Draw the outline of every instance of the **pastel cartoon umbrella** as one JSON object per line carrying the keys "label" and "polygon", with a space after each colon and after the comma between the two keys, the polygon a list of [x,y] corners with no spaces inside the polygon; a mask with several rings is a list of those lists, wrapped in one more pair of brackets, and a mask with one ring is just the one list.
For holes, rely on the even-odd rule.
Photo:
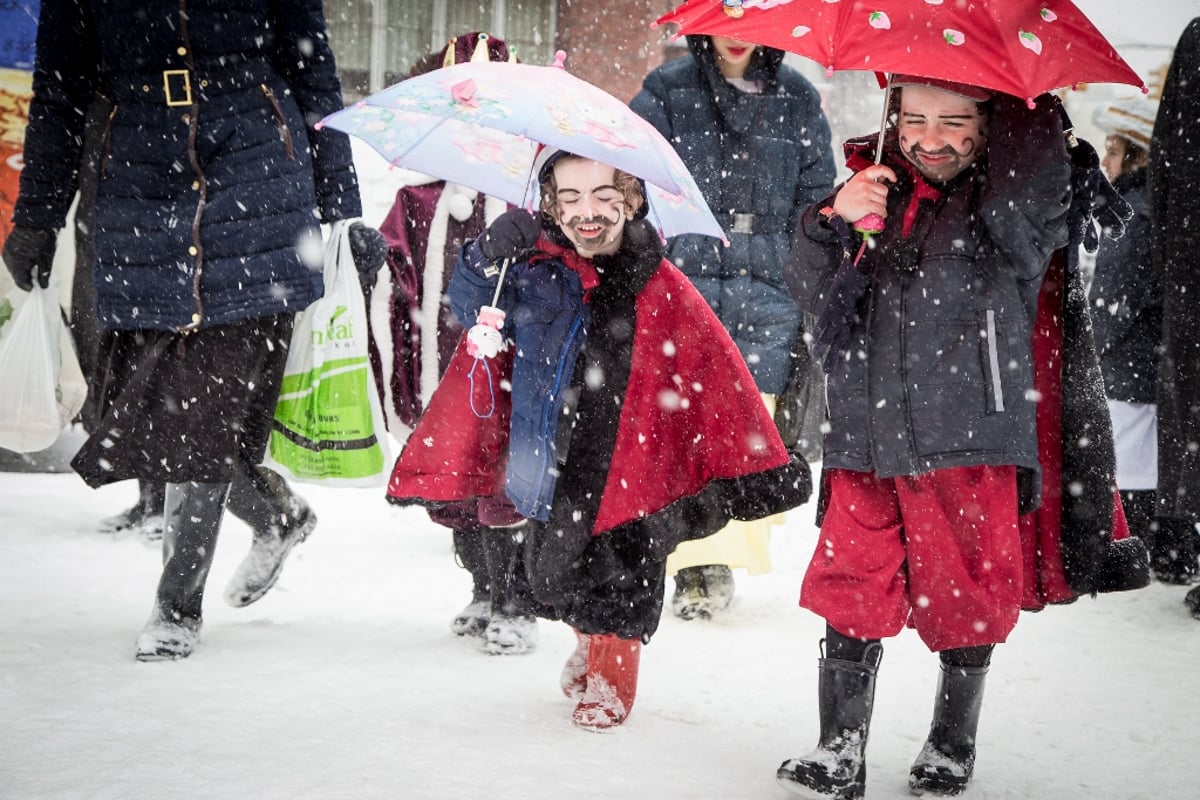
{"label": "pastel cartoon umbrella", "polygon": [[528,209],[536,207],[538,191],[534,162],[541,145],[551,146],[616,167],[645,180],[650,220],[665,238],[691,232],[727,239],[695,182],[673,147],[655,128],[607,92],[568,73],[563,67],[565,56],[560,50],[552,66],[539,66],[509,62],[474,62],[450,66],[402,81],[328,117],[319,123],[361,138],[393,164],[452,181]]}

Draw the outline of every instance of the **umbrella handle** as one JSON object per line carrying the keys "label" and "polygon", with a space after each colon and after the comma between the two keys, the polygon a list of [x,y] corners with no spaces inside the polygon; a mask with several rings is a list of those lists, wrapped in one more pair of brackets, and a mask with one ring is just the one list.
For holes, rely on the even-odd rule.
{"label": "umbrella handle", "polygon": [[881,163],[882,156],[884,145],[888,108],[890,104],[890,97],[892,89],[891,82],[893,77],[890,73],[887,77],[887,83],[883,100],[883,107],[881,115],[880,128],[875,156],[875,164],[877,165]]}
{"label": "umbrella handle", "polygon": [[498,280],[491,304],[493,307],[497,306],[508,266],[509,266],[512,260],[511,258],[504,258],[501,264]]}

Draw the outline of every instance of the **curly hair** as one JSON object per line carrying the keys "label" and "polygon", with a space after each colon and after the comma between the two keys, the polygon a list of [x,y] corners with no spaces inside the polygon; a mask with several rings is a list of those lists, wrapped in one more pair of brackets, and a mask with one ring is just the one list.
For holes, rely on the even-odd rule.
{"label": "curly hair", "polygon": [[[614,186],[622,193],[630,218],[635,217],[646,202],[641,179],[614,167]],[[539,208],[542,214],[554,221],[559,220],[556,212],[557,196],[557,184],[553,169],[550,169],[541,186],[541,197]],[[555,164],[569,159],[588,160],[581,156],[566,153],[558,157]]]}

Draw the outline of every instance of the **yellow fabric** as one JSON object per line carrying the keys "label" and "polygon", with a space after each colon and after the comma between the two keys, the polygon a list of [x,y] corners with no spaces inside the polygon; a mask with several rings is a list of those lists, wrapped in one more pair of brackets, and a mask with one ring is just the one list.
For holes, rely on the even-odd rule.
{"label": "yellow fabric", "polygon": [[[742,568],[752,575],[769,573],[771,569],[769,541],[771,527],[784,523],[785,514],[778,514],[771,517],[750,521],[732,520],[721,530],[705,538],[683,542],[669,555],[666,566],[667,574],[673,575],[683,568],[710,565],[724,565],[733,569]],[[775,395],[761,394],[768,411],[773,415],[775,411]]]}

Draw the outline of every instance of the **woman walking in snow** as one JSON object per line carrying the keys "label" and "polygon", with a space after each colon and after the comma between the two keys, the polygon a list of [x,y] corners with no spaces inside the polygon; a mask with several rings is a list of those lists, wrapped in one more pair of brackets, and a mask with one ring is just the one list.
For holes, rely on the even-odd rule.
{"label": "woman walking in snow", "polygon": [[[318,223],[359,216],[360,202],[347,137],[313,124],[341,106],[340,87],[319,0],[185,2],[160,8],[133,1],[42,0],[39,19],[34,84],[14,230],[5,243],[4,260],[21,288],[47,284],[57,236],[75,191],[86,110],[95,92],[111,99],[95,201],[95,295],[102,340],[90,388],[94,427],[72,464],[92,487],[132,478],[166,483],[163,568],[150,618],[137,640],[138,660],[178,659],[191,655],[201,628],[203,595],[225,504],[253,528],[253,543],[225,594],[235,607],[255,602],[274,585],[289,551],[312,531],[316,515],[262,462],[291,335],[293,316],[323,294]],[[372,280],[386,253],[381,235],[361,224],[350,233],[356,263]]]}

